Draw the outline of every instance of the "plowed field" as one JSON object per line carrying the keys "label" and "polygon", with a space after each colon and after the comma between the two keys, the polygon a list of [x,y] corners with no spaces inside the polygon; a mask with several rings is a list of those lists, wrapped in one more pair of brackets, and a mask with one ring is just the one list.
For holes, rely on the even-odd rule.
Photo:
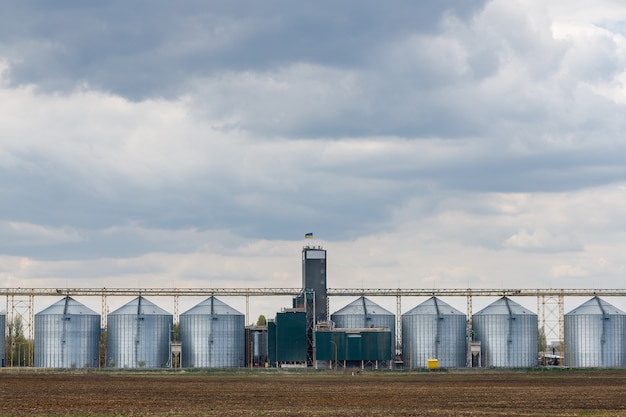
{"label": "plowed field", "polygon": [[496,371],[416,373],[388,372],[335,373],[329,372],[240,372],[227,373],[136,373],[0,372],[0,416],[317,416],[626,416],[626,371],[612,371],[500,372]]}

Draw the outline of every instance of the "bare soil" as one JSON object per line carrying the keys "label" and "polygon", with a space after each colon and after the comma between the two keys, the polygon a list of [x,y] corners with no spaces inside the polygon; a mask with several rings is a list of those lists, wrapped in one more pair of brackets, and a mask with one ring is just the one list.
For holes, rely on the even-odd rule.
{"label": "bare soil", "polygon": [[622,416],[626,416],[626,370],[598,371],[521,371],[381,372],[300,372],[259,371],[215,372],[46,372],[30,370],[26,372],[0,371],[0,416],[324,416]]}

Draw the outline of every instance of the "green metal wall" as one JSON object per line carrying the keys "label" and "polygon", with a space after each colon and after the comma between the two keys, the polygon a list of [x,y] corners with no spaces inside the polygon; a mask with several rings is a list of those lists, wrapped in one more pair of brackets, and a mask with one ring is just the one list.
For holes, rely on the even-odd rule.
{"label": "green metal wall", "polygon": [[273,321],[268,321],[267,326],[268,324],[268,360],[271,366],[275,366],[276,362],[276,332],[277,334],[276,323]]}
{"label": "green metal wall", "polygon": [[357,332],[328,331],[317,331],[316,336],[317,360],[342,361],[381,361],[390,360],[393,358],[391,350],[391,331],[370,332],[372,331]]}
{"label": "green metal wall", "polygon": [[281,362],[304,362],[307,360],[306,317],[306,312],[283,312],[276,315],[276,361]]}

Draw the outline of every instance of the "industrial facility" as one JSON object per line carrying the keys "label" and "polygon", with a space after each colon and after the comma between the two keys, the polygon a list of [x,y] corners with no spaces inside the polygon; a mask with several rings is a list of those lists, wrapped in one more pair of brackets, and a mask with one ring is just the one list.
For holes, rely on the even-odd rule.
{"label": "industrial facility", "polygon": [[[41,368],[249,368],[384,369],[459,368],[523,368],[552,365],[575,367],[626,367],[626,314],[598,296],[626,296],[626,290],[430,290],[332,289],[327,286],[327,251],[320,246],[305,246],[302,250],[302,284],[300,288],[280,289],[189,289],[183,290],[133,289],[5,289],[8,310],[0,316],[2,366],[31,366]],[[292,297],[290,305],[279,307],[271,319],[249,326],[248,302],[249,296],[288,295]],[[55,295],[63,297],[35,315],[32,308],[35,295]],[[97,313],[74,299],[78,296],[102,296],[102,314]],[[182,296],[206,296],[203,301],[179,315],[177,299]],[[566,314],[563,310],[563,298],[570,296],[592,296],[588,301]],[[106,308],[106,297],[135,295],[133,300],[109,313]],[[216,296],[246,296],[246,313],[241,313]],[[334,296],[355,296],[354,300],[333,313],[329,311],[329,298]],[[175,306],[173,315],[146,297],[174,296]],[[402,314],[401,300],[403,296],[428,296],[425,301]],[[446,303],[440,297],[467,297],[467,315]],[[396,314],[379,305],[369,297],[396,297]],[[475,296],[496,298],[493,302],[476,313],[472,313],[472,300]],[[32,339],[18,341],[12,330],[17,316]],[[537,311],[533,312],[510,298],[537,296]],[[548,346],[545,339],[548,331],[557,341]]]}

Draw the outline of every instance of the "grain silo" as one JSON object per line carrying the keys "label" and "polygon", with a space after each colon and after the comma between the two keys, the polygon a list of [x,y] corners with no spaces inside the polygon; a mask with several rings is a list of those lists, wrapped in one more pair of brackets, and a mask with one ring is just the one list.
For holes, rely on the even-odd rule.
{"label": "grain silo", "polygon": [[536,366],[538,362],[538,326],[537,315],[506,297],[498,300],[472,316],[474,339],[481,343],[482,357],[482,366],[493,367],[529,367]]}
{"label": "grain silo", "polygon": [[169,366],[171,362],[170,353],[170,338],[173,322],[173,316],[143,297],[140,296],[109,314],[107,320],[108,327],[107,346],[107,365],[111,367],[124,368],[157,368]]}
{"label": "grain silo", "polygon": [[183,367],[215,368],[236,367],[245,367],[245,318],[243,314],[214,297],[210,297],[191,309],[180,315],[180,333],[182,346],[181,361]]}
{"label": "grain silo", "polygon": [[596,296],[565,315],[565,365],[576,367],[621,367],[626,366],[625,338],[626,334],[626,313]]}
{"label": "grain silo", "polygon": [[34,366],[49,368],[98,368],[100,332],[100,315],[68,296],[35,315],[34,348]]}
{"label": "grain silo", "polygon": [[396,349],[395,332],[395,315],[367,298],[362,296],[331,315],[331,320],[334,324],[336,328],[380,328],[389,329],[392,335],[391,340],[392,345],[391,352],[395,354]]}
{"label": "grain silo", "polygon": [[436,297],[432,297],[402,315],[402,348],[404,365],[410,368],[426,368],[429,359],[437,359],[440,367],[464,367],[466,363],[466,315]]}

